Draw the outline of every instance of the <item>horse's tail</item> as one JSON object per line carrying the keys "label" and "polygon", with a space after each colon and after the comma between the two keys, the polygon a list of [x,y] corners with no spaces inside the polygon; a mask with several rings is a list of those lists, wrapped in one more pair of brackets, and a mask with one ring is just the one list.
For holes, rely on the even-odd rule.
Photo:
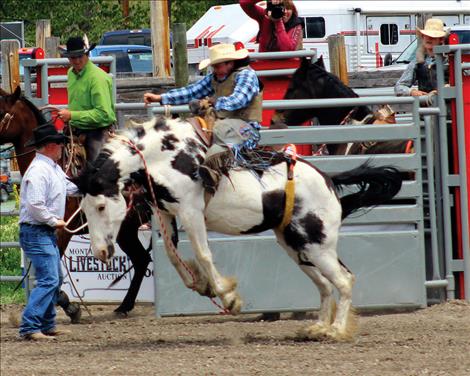
{"label": "horse's tail", "polygon": [[390,200],[400,191],[403,179],[399,170],[390,166],[376,167],[370,166],[368,161],[357,168],[332,177],[332,180],[336,188],[341,191],[344,186],[356,185],[359,188],[357,192],[341,197],[340,201],[342,208],[342,219],[343,219],[360,208],[379,205]]}

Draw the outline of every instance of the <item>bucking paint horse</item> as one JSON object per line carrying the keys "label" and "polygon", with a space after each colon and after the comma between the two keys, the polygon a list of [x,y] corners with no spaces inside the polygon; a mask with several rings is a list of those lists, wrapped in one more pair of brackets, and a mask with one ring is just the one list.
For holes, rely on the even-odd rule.
{"label": "bucking paint horse", "polygon": [[[73,180],[84,195],[81,206],[88,220],[92,248],[95,256],[105,262],[113,256],[116,237],[126,213],[126,204],[122,192],[125,186],[135,180],[144,184],[159,220],[168,256],[186,286],[195,290],[202,295],[219,297],[224,307],[234,315],[240,312],[242,304],[235,279],[221,275],[214,265],[208,242],[207,230],[233,235],[250,234],[272,229],[279,243],[320,290],[321,304],[317,323],[304,329],[303,335],[309,338],[324,337],[340,340],[353,338],[355,319],[351,305],[354,276],[338,258],[337,251],[338,234],[342,219],[359,208],[378,205],[393,198],[401,188],[401,174],[392,167],[375,167],[365,164],[351,171],[330,177],[300,158],[295,165],[287,155],[279,154],[268,170],[255,172],[240,168],[231,169],[221,179],[215,193],[207,202],[199,171],[207,150],[189,122],[178,119],[155,118],[108,141],[96,161]],[[170,237],[174,231],[170,223],[177,216],[190,239],[196,259],[186,263],[179,259]],[[341,187],[356,185],[356,192],[339,198]],[[286,194],[286,183],[293,181],[295,189]],[[337,309],[332,287],[340,292]]]}

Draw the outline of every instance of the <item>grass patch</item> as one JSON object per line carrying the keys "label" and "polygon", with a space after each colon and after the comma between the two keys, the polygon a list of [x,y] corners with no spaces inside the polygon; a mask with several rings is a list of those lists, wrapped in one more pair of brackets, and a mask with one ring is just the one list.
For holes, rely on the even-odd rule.
{"label": "grass patch", "polygon": [[[2,248],[0,251],[0,275],[9,276],[21,275],[21,250],[18,248]],[[18,216],[11,217],[1,216],[0,219],[0,242],[13,242],[18,241],[19,235]],[[13,291],[17,284],[17,282],[0,282],[0,304],[24,303],[26,300],[24,289],[20,288],[15,292]]]}
{"label": "grass patch", "polygon": [[0,305],[11,304],[22,304],[26,303],[26,299],[25,290],[21,287],[14,291],[14,289],[18,282],[2,282],[0,285]]}

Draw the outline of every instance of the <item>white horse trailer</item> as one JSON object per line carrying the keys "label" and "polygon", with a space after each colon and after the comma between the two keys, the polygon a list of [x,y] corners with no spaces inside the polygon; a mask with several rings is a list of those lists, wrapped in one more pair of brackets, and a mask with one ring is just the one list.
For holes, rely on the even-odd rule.
{"label": "white horse trailer", "polygon": [[[300,17],[304,19],[304,48],[317,50],[317,56],[323,55],[328,68],[329,64],[327,37],[333,34],[344,34],[348,60],[348,69],[352,71],[375,67],[377,54],[383,56],[390,52],[396,58],[415,38],[417,19],[421,14],[431,15],[442,19],[447,26],[459,24],[470,24],[470,0],[412,1],[401,0],[389,1],[316,1],[302,0],[294,1]],[[188,49],[188,61],[193,74],[197,69],[197,63],[208,56],[208,49],[212,44],[242,42],[252,53],[257,51],[256,37],[258,32],[258,23],[246,15],[238,4],[220,6],[213,6],[187,31]],[[257,4],[265,8],[267,2],[263,1]]]}

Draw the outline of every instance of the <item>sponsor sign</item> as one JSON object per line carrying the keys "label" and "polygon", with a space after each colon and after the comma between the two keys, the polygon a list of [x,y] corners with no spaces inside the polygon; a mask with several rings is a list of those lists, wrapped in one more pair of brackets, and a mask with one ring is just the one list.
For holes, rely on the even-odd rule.
{"label": "sponsor sign", "polygon": [[[131,280],[135,273],[134,268],[128,273],[113,287],[108,286],[133,265],[127,255],[116,244],[114,257],[106,264],[95,258],[91,249],[88,235],[77,235],[72,237],[62,261],[62,269],[64,277],[64,281],[62,288],[68,295],[72,301],[77,301],[81,298],[86,302],[121,302],[128,290]],[[153,263],[150,263],[141,286],[137,299],[138,302],[154,302],[154,294]],[[151,230],[139,231],[139,238],[146,249],[148,249],[151,239]]]}

